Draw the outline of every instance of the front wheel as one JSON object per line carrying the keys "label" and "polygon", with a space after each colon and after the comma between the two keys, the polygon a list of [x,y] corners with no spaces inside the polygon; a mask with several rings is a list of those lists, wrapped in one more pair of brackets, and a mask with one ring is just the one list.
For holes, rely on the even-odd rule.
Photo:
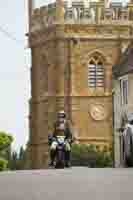
{"label": "front wheel", "polygon": [[56,163],[55,168],[64,168],[65,167],[64,158],[64,151],[62,150],[58,150],[57,153],[56,159]]}

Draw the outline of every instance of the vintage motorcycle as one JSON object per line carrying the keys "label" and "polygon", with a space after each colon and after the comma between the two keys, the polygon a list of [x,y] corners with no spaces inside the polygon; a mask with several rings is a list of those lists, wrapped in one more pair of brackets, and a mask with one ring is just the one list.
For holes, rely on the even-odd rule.
{"label": "vintage motorcycle", "polygon": [[56,136],[58,137],[54,138],[53,142],[55,142],[56,148],[55,153],[55,157],[54,166],[55,168],[59,168],[70,167],[70,161],[71,160],[67,159],[67,154],[65,146],[66,145],[66,141],[65,136]]}
{"label": "vintage motorcycle", "polygon": [[65,166],[65,137],[63,136],[57,136],[57,146],[56,151],[55,164],[55,168],[64,168]]}

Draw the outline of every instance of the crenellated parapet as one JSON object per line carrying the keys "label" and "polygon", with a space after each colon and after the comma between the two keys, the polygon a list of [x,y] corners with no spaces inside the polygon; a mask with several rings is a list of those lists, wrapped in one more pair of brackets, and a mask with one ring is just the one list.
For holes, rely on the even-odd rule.
{"label": "crenellated parapet", "polygon": [[48,5],[34,10],[31,19],[31,32],[42,29],[44,27],[49,27],[55,25],[53,24],[58,24],[62,23],[67,24],[113,24],[124,25],[122,24],[128,25],[132,24],[133,20],[133,4],[132,2],[128,3],[126,7],[122,7],[122,3],[111,3],[107,8],[104,1],[95,2],[75,1],[74,0],[71,4],[67,2],[63,2],[62,0],[59,0],[55,2],[57,3],[50,4]]}
{"label": "crenellated parapet", "polygon": [[133,19],[133,4],[131,3],[130,3],[125,7],[123,7],[121,3],[111,3],[107,8],[103,0],[99,2],[92,2],[88,3],[88,5],[83,3],[82,1],[82,4],[79,4],[75,2],[75,4],[72,4],[72,6],[68,8],[67,5],[65,9],[65,14],[64,19],[65,17],[65,23],[87,23],[85,24],[94,23],[105,23],[110,24],[114,23],[125,24],[131,24]]}
{"label": "crenellated parapet", "polygon": [[56,4],[48,4],[50,5],[39,8],[34,9],[31,17],[31,32],[35,32],[34,31],[42,29],[44,27],[48,27],[52,25],[53,25],[54,21],[55,23],[56,17]]}

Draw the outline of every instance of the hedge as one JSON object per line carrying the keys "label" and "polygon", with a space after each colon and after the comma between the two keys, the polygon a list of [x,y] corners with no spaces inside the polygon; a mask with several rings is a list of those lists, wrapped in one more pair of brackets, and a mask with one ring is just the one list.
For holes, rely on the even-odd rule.
{"label": "hedge", "polygon": [[101,149],[99,146],[91,144],[85,145],[87,144],[74,144],[72,145],[71,158],[71,162],[73,166],[80,166],[97,167],[111,167],[113,166],[112,151],[112,150],[108,148],[105,145],[105,147]]}
{"label": "hedge", "polygon": [[0,158],[0,171],[2,171],[6,170],[8,165],[8,161],[2,158]]}

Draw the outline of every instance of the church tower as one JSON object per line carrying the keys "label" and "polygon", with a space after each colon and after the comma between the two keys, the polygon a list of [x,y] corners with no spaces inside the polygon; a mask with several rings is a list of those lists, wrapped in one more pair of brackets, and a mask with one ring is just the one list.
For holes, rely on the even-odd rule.
{"label": "church tower", "polygon": [[48,150],[47,139],[48,133],[53,131],[53,125],[56,119],[57,113],[59,111],[65,110],[67,117],[72,122],[72,129],[77,141],[81,143],[96,144],[100,146],[112,147],[113,138],[112,125],[112,67],[116,62],[121,50],[128,45],[132,37],[133,3],[130,3],[124,8],[121,3],[112,3],[102,0],[97,2],[85,0],[68,0],[70,1],[57,0],[56,2],[37,9],[30,10],[29,44],[31,49],[32,54],[31,83],[32,88],[31,92],[30,109],[30,131],[29,148],[31,164],[31,168],[44,168],[47,163]]}

